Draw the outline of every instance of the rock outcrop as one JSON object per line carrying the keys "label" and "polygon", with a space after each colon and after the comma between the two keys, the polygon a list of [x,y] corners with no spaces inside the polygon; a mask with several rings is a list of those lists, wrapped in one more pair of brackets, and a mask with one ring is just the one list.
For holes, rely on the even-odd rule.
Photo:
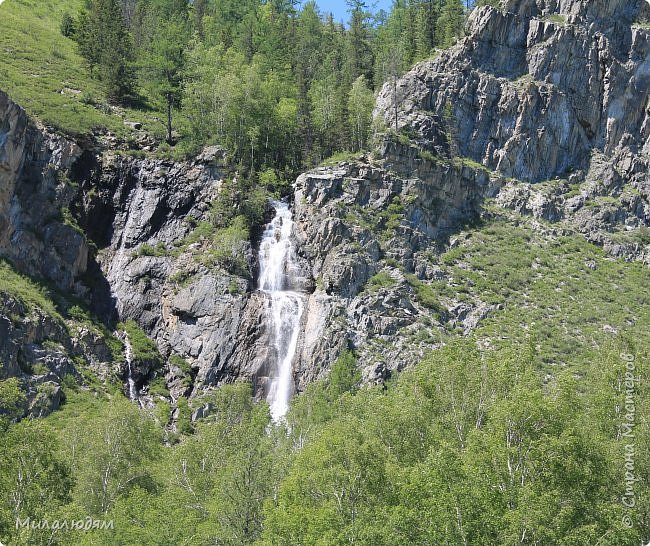
{"label": "rock outcrop", "polygon": [[6,94],[0,92],[0,256],[9,259],[22,271],[31,275],[43,278],[55,284],[58,288],[82,293],[85,289],[75,281],[85,272],[88,260],[88,245],[85,237],[74,221],[69,211],[69,207],[76,193],[75,188],[67,181],[66,172],[81,154],[81,150],[75,143],[30,122],[25,112],[8,98]]}
{"label": "rock outcrop", "polygon": [[[382,142],[375,162],[366,157],[353,164],[311,172],[299,178],[296,187],[296,215],[305,237],[304,252],[310,257],[318,289],[311,298],[297,374],[303,384],[325,372],[344,345],[355,347],[367,381],[381,381],[394,370],[416,361],[438,341],[437,329],[456,325],[467,333],[492,311],[490,305],[444,301],[444,297],[434,304],[424,295],[443,279],[428,256],[435,254],[461,224],[479,216],[483,199],[495,196],[497,205],[561,224],[570,232],[578,231],[616,257],[649,261],[650,188],[650,32],[633,22],[648,16],[647,2],[573,2],[510,0],[500,10],[488,6],[476,9],[467,21],[467,37],[434,59],[420,63],[397,82],[397,94],[389,84],[379,94],[375,113],[395,134]],[[396,102],[398,126],[394,127]]]}
{"label": "rock outcrop", "polygon": [[439,343],[439,331],[458,318],[452,312],[459,302],[437,301],[424,295],[440,277],[428,256],[440,250],[459,226],[478,217],[483,199],[495,196],[506,180],[484,169],[464,162],[437,158],[415,146],[386,136],[374,157],[362,156],[356,161],[316,170],[300,176],[295,185],[295,218],[303,238],[302,251],[310,263],[316,289],[309,299],[297,370],[298,383],[302,387],[310,381],[327,374],[330,366],[344,348],[355,348],[366,382],[382,382],[393,372],[414,363]]}
{"label": "rock outcrop", "polygon": [[424,147],[433,147],[441,134],[451,135],[460,155],[468,157],[505,176],[528,182],[535,182],[566,175],[575,169],[588,169],[592,150],[614,155],[624,150],[637,155],[650,153],[650,106],[647,99],[650,86],[650,30],[634,26],[633,21],[648,15],[648,3],[641,0],[627,2],[595,1],[583,2],[508,0],[501,11],[486,5],[473,11],[467,24],[467,36],[449,50],[441,51],[436,59],[420,63],[400,80],[396,98],[390,85],[385,86],[377,100],[377,115],[383,115],[387,126],[392,126],[394,102],[398,104],[398,128],[409,128]]}

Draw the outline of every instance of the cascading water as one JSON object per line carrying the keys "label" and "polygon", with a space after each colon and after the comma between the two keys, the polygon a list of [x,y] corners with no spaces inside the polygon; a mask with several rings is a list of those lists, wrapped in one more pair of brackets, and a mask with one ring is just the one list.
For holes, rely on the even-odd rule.
{"label": "cascading water", "polygon": [[292,235],[294,224],[288,204],[282,201],[272,202],[277,214],[267,226],[262,237],[259,253],[259,290],[267,296],[266,317],[274,350],[269,352],[274,356],[269,368],[269,380],[266,399],[270,406],[271,416],[275,422],[281,421],[286,413],[294,387],[293,381],[292,364],[297,348],[301,318],[303,313],[305,296],[292,288],[296,287],[295,276],[299,270]]}
{"label": "cascading water", "polygon": [[129,399],[134,400],[138,400],[138,394],[135,382],[132,376],[132,347],[128,337],[125,333],[124,337],[125,349],[125,358],[127,365],[127,380],[129,392]]}

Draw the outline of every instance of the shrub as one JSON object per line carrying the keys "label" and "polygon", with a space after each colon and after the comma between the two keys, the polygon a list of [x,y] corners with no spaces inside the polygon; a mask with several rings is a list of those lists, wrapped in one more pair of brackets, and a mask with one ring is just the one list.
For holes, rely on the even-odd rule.
{"label": "shrub", "polygon": [[143,244],[139,247],[137,252],[137,256],[149,256],[158,257],[167,256],[168,252],[163,242],[159,242],[155,247],[149,244]]}
{"label": "shrub", "polygon": [[372,292],[376,291],[383,288],[387,288],[395,285],[396,283],[395,279],[386,271],[381,271],[370,278],[367,284],[368,290]]}
{"label": "shrub", "polygon": [[65,12],[62,17],[60,25],[60,30],[62,35],[66,37],[73,37],[75,30],[74,20],[69,12]]}
{"label": "shrub", "polygon": [[408,284],[414,289],[417,301],[426,307],[436,311],[437,313],[442,314],[444,309],[439,300],[438,295],[432,286],[420,280],[414,274],[407,274],[406,277]]}
{"label": "shrub", "polygon": [[128,320],[127,322],[118,326],[127,333],[131,346],[134,359],[142,361],[154,361],[161,362],[161,356],[155,343],[150,339],[146,335],[134,320]]}

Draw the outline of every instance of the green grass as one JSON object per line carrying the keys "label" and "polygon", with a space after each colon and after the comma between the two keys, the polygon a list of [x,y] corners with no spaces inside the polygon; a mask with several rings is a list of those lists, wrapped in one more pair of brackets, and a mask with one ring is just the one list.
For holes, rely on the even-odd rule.
{"label": "green grass", "polygon": [[187,388],[192,385],[192,381],[193,371],[189,363],[185,359],[175,353],[170,356],[169,361],[170,366],[174,366],[178,368],[183,373],[182,385]]}
{"label": "green grass", "polygon": [[414,289],[417,301],[424,306],[435,311],[439,314],[442,314],[443,308],[439,300],[439,295],[435,287],[420,280],[414,274],[407,274],[406,279],[410,286]]}
{"label": "green grass", "polygon": [[[92,78],[72,39],[64,37],[59,30],[63,13],[68,12],[74,15],[83,4],[83,0],[6,0],[0,6],[0,52],[2,56],[0,67],[0,89],[6,92],[31,115],[65,133],[72,135],[83,135],[97,127],[103,127],[122,137],[127,137],[132,131],[120,116],[113,114],[105,99],[105,92],[100,82]],[[130,121],[141,121],[145,129],[155,132],[162,130],[162,123],[152,120],[156,113],[124,108],[119,111]]]}
{"label": "green grass", "polygon": [[459,168],[466,167],[476,170],[485,172],[489,174],[495,173],[484,165],[468,157],[458,156],[453,158],[452,162],[455,166]]}
{"label": "green grass", "polygon": [[104,338],[111,352],[113,362],[123,362],[124,358],[124,346],[121,340],[114,336],[110,330],[100,321],[91,315],[89,311],[83,307],[77,304],[73,304],[68,306],[65,312],[67,318],[93,331]]}
{"label": "green grass", "polygon": [[206,252],[201,255],[199,261],[204,265],[210,268],[216,267],[225,269],[231,273],[244,277],[250,278],[251,274],[250,267],[248,263],[246,255],[247,247],[250,236],[246,218],[242,216],[237,216],[229,226],[217,229],[213,233],[210,245]]}
{"label": "green grass", "polygon": [[643,226],[640,228],[628,231],[623,231],[612,234],[612,240],[617,243],[624,244],[629,244],[650,245],[650,228]]}
{"label": "green grass", "polygon": [[[609,327],[635,338],[640,350],[649,350],[650,343],[650,270],[641,263],[628,263],[611,259],[599,248],[589,243],[580,235],[562,236],[550,239],[539,235],[531,228],[531,220],[512,214],[507,219],[497,218],[471,232],[467,240],[442,256],[443,267],[451,278],[446,288],[454,291],[458,296],[500,305],[502,309],[493,311],[479,326],[476,336],[491,339],[493,344],[520,344],[531,338],[538,348],[539,366],[548,372],[569,362],[577,370],[585,369],[598,359],[599,349],[612,339]],[[586,265],[591,262],[596,264],[595,270]],[[461,258],[464,266],[457,266]]]}
{"label": "green grass", "polygon": [[141,245],[137,250],[137,256],[163,257],[169,254],[163,242],[159,242],[155,247],[146,243]]}
{"label": "green grass", "polygon": [[20,300],[31,310],[35,308],[39,308],[48,315],[64,323],[63,318],[53,301],[53,293],[47,288],[35,282],[26,276],[19,274],[4,260],[0,260],[0,291],[10,295]]}
{"label": "green grass", "polygon": [[[123,360],[123,345],[121,341],[112,335],[109,329],[97,319],[93,317],[87,309],[72,301],[70,297],[15,271],[11,265],[4,260],[0,260],[0,292],[7,294],[21,301],[27,308],[28,312],[38,309],[43,313],[60,322],[72,335],[78,327],[83,327],[91,330],[103,338],[111,352],[113,362],[119,362]],[[86,362],[79,355],[73,358],[86,383],[90,384],[96,380],[93,373],[88,370]],[[47,340],[42,345],[51,350],[64,350],[60,344]],[[11,317],[20,320],[22,316]]]}
{"label": "green grass", "polygon": [[385,210],[382,210],[378,215],[380,222],[383,226],[383,231],[382,238],[390,238],[401,224],[404,216],[405,210],[399,197],[395,197]]}
{"label": "green grass", "polygon": [[441,159],[431,152],[430,152],[426,150],[420,150],[422,149],[418,150],[418,157],[421,159],[428,161],[432,163],[438,163],[442,160]]}
{"label": "green grass", "polygon": [[181,240],[176,243],[174,243],[178,250],[177,253],[179,254],[187,249],[191,245],[213,237],[216,229],[212,223],[204,221],[199,223],[194,229],[194,230]]}
{"label": "green grass", "polygon": [[553,14],[546,16],[543,20],[543,21],[557,24],[562,25],[566,24],[566,16],[561,14]]}
{"label": "green grass", "polygon": [[334,154],[320,163],[320,166],[335,166],[340,163],[345,162],[351,162],[356,160],[359,158],[360,152],[341,151]]}

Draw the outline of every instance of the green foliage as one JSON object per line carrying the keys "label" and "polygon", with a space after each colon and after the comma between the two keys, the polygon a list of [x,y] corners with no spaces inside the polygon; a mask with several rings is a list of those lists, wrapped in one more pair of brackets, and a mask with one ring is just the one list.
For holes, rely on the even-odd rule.
{"label": "green foliage", "polygon": [[4,260],[0,260],[0,291],[21,301],[30,309],[38,308],[42,310],[47,314],[63,322],[63,319],[52,300],[53,296],[50,290],[36,283],[27,277],[18,273]]}
{"label": "green foliage", "polygon": [[151,339],[150,340],[134,320],[129,320],[124,323],[117,326],[118,328],[123,329],[126,333],[130,342],[134,361],[147,362],[154,362],[161,363],[162,358],[155,343]]}
{"label": "green foliage", "polygon": [[382,225],[383,223],[384,238],[389,238],[394,235],[394,233],[400,225],[403,219],[405,209],[399,197],[395,197],[385,210],[381,211],[378,216]]}
{"label": "green foliage", "polygon": [[343,351],[332,365],[330,372],[328,388],[328,394],[332,400],[336,400],[344,393],[356,390],[361,379],[361,372],[358,370],[356,357],[352,351],[348,349]]}
{"label": "green foliage", "polygon": [[107,513],[117,500],[126,495],[136,486],[149,490],[152,486],[150,470],[147,463],[156,459],[160,452],[161,435],[150,419],[135,406],[124,399],[114,398],[99,414],[80,415],[68,424],[65,430],[67,438],[66,446],[70,463],[76,478],[74,493],[76,501],[86,509],[88,514],[96,516]]}
{"label": "green foliage", "polygon": [[181,397],[177,402],[177,407],[179,411],[179,415],[177,419],[177,429],[180,434],[190,434],[193,430],[191,422],[191,410],[188,404],[187,398]]}
{"label": "green foliage", "polygon": [[[0,75],[3,90],[30,113],[49,125],[72,135],[87,134],[94,126],[108,127],[118,135],[124,135],[128,130],[120,118],[111,116],[102,105],[105,93],[102,82],[91,78],[74,42],[61,34],[60,28],[63,14],[77,11],[83,4],[83,0],[44,0],[37,2],[30,0],[13,0],[3,4],[0,22],[0,46],[5,53]],[[141,120],[147,116],[142,112],[129,111],[129,118]]]}
{"label": "green foliage", "polygon": [[407,274],[405,276],[410,286],[414,289],[417,301],[426,307],[436,311],[438,313],[442,313],[444,309],[439,300],[439,296],[431,285],[422,281],[412,274]]}
{"label": "green foliage", "polygon": [[372,110],[374,106],[374,95],[368,86],[364,76],[362,75],[355,80],[349,94],[348,108],[350,119],[350,123],[352,130],[352,139],[353,149],[356,151],[365,149],[368,141],[371,124]]}
{"label": "green foliage", "polygon": [[[21,417],[25,411],[26,403],[26,397],[17,378],[10,378],[0,382],[0,431],[3,431],[9,423]],[[0,369],[3,367],[0,362]]]}
{"label": "green foliage", "polygon": [[432,163],[436,163],[440,160],[434,154],[426,150],[419,150],[418,153],[418,157]]}
{"label": "green foliage", "polygon": [[[145,129],[159,139],[167,139],[155,153],[161,157],[182,158],[190,156],[206,144],[219,143],[227,148],[233,164],[250,173],[274,169],[285,180],[342,150],[363,150],[368,144],[374,93],[385,81],[394,80],[416,61],[430,56],[435,47],[450,45],[462,32],[464,11],[460,0],[440,2],[413,0],[396,2],[389,13],[373,14],[362,1],[352,4],[347,27],[320,12],[315,2],[307,2],[299,8],[287,3],[269,3],[253,0],[235,5],[231,0],[202,0],[190,4],[168,0],[43,0],[32,9],[31,0],[17,0],[4,6],[3,43],[12,54],[5,75],[11,94],[37,116],[75,135],[100,125],[122,135],[133,131],[124,125],[123,119],[145,121]],[[173,114],[175,132],[172,136],[167,121]],[[122,101],[120,109],[106,103]],[[141,149],[125,152],[142,156]]]}
{"label": "green foliage", "polygon": [[163,257],[168,255],[168,252],[164,243],[159,242],[155,247],[146,243],[139,246],[137,250],[137,256]]}
{"label": "green foliage", "polygon": [[250,277],[250,266],[247,259],[247,252],[250,235],[246,218],[242,216],[236,216],[228,227],[217,229],[212,237],[212,241],[208,250],[201,258],[202,263],[210,267],[219,266],[234,274],[246,277]]}
{"label": "green foliage", "polygon": [[342,162],[350,162],[355,161],[358,157],[358,153],[345,151],[341,151],[334,154],[321,162],[321,166],[334,166]]}
{"label": "green foliage", "polygon": [[561,14],[552,14],[545,17],[544,21],[550,22],[561,25],[565,25],[566,23],[566,16]]}
{"label": "green foliage", "polygon": [[[455,343],[435,353],[412,372],[405,373],[386,395],[379,390],[364,391],[341,402],[338,415],[323,423],[315,439],[297,453],[288,475],[281,482],[277,501],[267,503],[263,543],[315,543],[404,544],[444,543],[511,544],[525,530],[527,536],[544,544],[592,543],[609,534],[612,524],[625,543],[642,534],[638,531],[625,531],[619,522],[623,510],[616,494],[622,487],[615,413],[605,419],[611,426],[604,435],[587,424],[602,407],[614,407],[623,390],[612,391],[610,381],[624,372],[624,364],[615,361],[620,348],[613,345],[604,352],[614,374],[607,379],[595,375],[582,383],[579,396],[575,380],[563,379],[551,393],[546,393],[532,365],[533,350],[479,354],[473,340]],[[587,542],[575,542],[582,533]],[[599,399],[603,392],[614,398]]]}
{"label": "green foliage", "polygon": [[474,4],[478,7],[488,5],[496,8],[500,8],[502,5],[502,1],[500,0],[479,0]]}
{"label": "green foliage", "polygon": [[130,34],[126,26],[118,0],[86,0],[85,9],[80,11],[75,24],[75,32],[73,36],[79,47],[79,51],[90,67],[91,75],[95,71],[105,86],[109,100],[119,101],[131,96],[134,88],[133,53],[133,47]]}
{"label": "green foliage", "polygon": [[190,234],[179,242],[177,246],[182,250],[193,244],[212,237],[214,233],[215,229],[211,222],[200,222]]}
{"label": "green foliage", "polygon": [[372,292],[377,291],[383,288],[390,288],[396,284],[396,280],[391,276],[389,272],[385,271],[380,271],[369,279],[367,285],[367,289]]}
{"label": "green foliage", "polygon": [[61,18],[60,29],[61,34],[66,37],[70,37],[74,34],[75,30],[75,23],[73,18],[69,12],[65,12]]}
{"label": "green foliage", "polygon": [[[502,311],[491,315],[480,327],[481,334],[499,344],[516,345],[532,330],[536,333],[539,348],[538,364],[551,374],[559,366],[568,366],[580,370],[587,367],[610,336],[604,325],[635,335],[644,349],[649,344],[643,331],[644,325],[650,326],[650,315],[645,310],[645,302],[650,300],[648,272],[642,266],[607,260],[600,249],[588,243],[580,236],[560,236],[549,242],[536,235],[527,219],[515,215],[509,219],[497,218],[473,231],[469,239],[459,241],[455,247],[441,257],[450,277],[444,289],[454,294],[505,307]],[[595,269],[587,266],[593,261]],[[595,317],[608,317],[605,321]]]}
{"label": "green foliage", "polygon": [[46,543],[48,531],[21,527],[16,529],[16,519],[23,521],[29,518],[33,520],[50,517],[64,504],[70,501],[70,493],[72,484],[70,468],[60,457],[57,439],[52,430],[47,424],[39,420],[25,420],[12,426],[0,435],[0,536],[3,541],[18,544],[34,544]]}
{"label": "green foliage", "polygon": [[73,215],[71,211],[67,207],[63,207],[60,211],[61,219],[66,226],[70,227],[80,234],[85,237],[84,231],[79,225],[76,219]]}
{"label": "green foliage", "polygon": [[442,7],[438,21],[438,27],[442,36],[441,47],[450,47],[462,34],[464,22],[464,10],[462,0],[445,0],[444,4]]}
{"label": "green foliage", "polygon": [[[163,450],[161,430],[148,415],[126,400],[73,392],[64,409],[46,419],[65,443],[59,444],[46,427],[25,436],[33,421],[11,426],[9,435],[1,435],[0,466],[0,536],[13,538],[13,499],[22,490],[30,518],[88,514],[115,522],[114,529],[58,536],[62,543],[131,544],[182,543],[194,536],[198,543],[319,544],[355,543],[379,545],[436,543],[513,544],[523,533],[542,544],[592,544],[607,536],[620,537],[620,544],[642,543],[650,532],[635,511],[632,530],[621,525],[622,516],[631,514],[619,503],[625,488],[624,448],[619,430],[626,394],[624,353],[632,355],[640,380],[633,396],[638,408],[648,403],[648,354],[623,337],[601,346],[599,360],[583,370],[582,376],[559,372],[551,383],[543,384],[537,368],[536,340],[531,338],[519,349],[504,345],[483,352],[473,338],[448,343],[385,388],[365,388],[355,392],[359,377],[353,352],[344,351],[331,370],[329,381],[314,383],[294,399],[286,426],[270,426],[267,406],[253,402],[249,383],[226,385],[194,403],[211,408],[209,417],[192,427],[186,398],[179,399],[178,443]],[[642,419],[635,430],[638,511],[647,510],[641,495],[647,488],[649,429]],[[37,469],[30,484],[21,490],[17,470]],[[22,535],[20,543],[36,543],[39,537]]]}
{"label": "green foliage", "polygon": [[[148,383],[148,391],[152,396],[156,397],[161,397],[165,398],[169,397],[169,391],[167,387],[164,375],[158,374]],[[164,421],[166,422],[166,418]]]}
{"label": "green foliage", "polygon": [[279,183],[279,177],[266,171],[260,180],[256,177],[243,177],[225,180],[220,189],[218,196],[212,204],[210,215],[212,224],[217,228],[224,228],[230,226],[237,217],[244,221],[248,228],[260,225],[263,221],[267,208],[267,203],[273,189],[269,189],[268,184]]}
{"label": "green foliage", "polygon": [[175,353],[170,356],[169,360],[169,364],[176,367],[184,374],[188,376],[192,374],[192,369],[189,363],[185,359]]}
{"label": "green foliage", "polygon": [[650,23],[646,18],[640,17],[633,25],[634,27],[644,29],[650,29]]}

